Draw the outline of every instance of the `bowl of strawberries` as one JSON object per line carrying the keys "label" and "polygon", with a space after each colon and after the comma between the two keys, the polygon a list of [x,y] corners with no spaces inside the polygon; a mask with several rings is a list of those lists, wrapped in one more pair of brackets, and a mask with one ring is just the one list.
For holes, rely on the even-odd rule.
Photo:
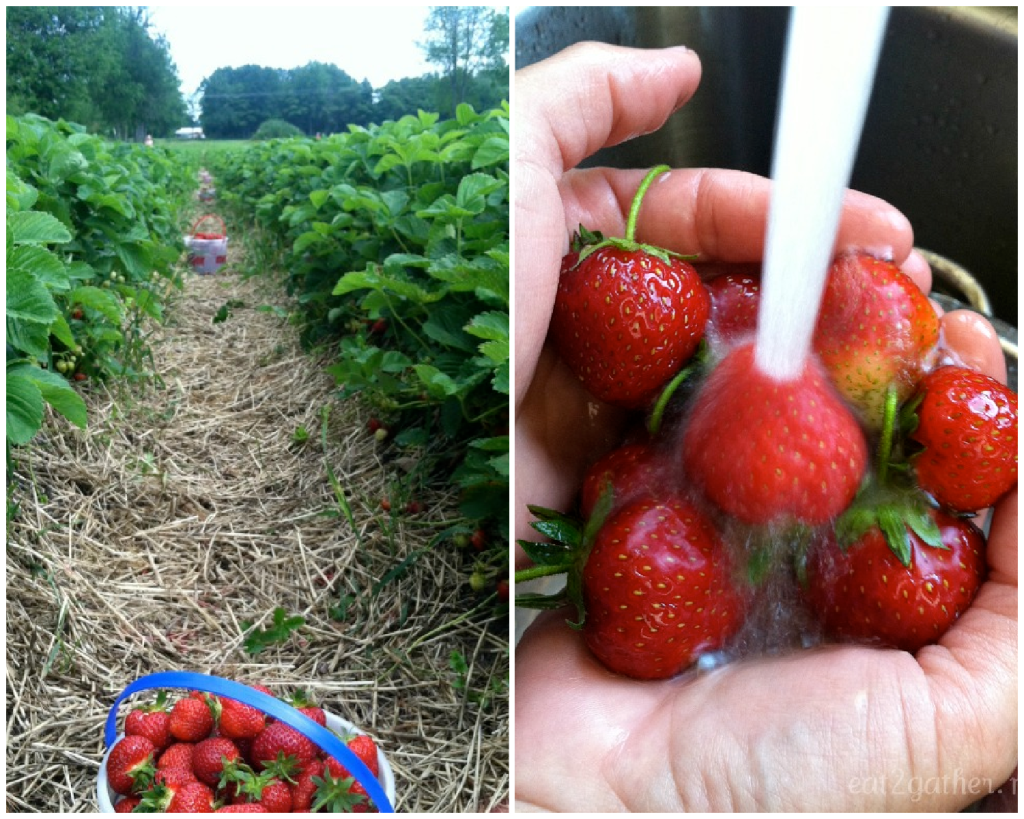
{"label": "bowl of strawberries", "polygon": [[[222,678],[188,672],[162,672],[139,679],[124,691],[109,713],[105,736],[107,747],[98,776],[97,801],[100,812],[182,812],[265,813],[312,812],[392,812],[395,793],[394,775],[388,760],[372,738],[349,721],[314,704],[301,690],[282,698],[260,685],[249,686]],[[118,705],[129,696],[144,689],[156,694],[146,702],[133,703],[118,729]],[[175,696],[168,689],[183,689]]]}

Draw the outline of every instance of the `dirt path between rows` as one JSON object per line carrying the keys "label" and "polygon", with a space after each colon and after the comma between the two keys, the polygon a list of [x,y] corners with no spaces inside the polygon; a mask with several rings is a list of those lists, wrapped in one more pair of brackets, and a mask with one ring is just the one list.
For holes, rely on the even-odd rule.
{"label": "dirt path between rows", "polygon": [[[356,402],[338,402],[331,377],[300,348],[280,286],[224,271],[214,276],[186,275],[186,286],[154,337],[154,360],[162,385],[86,390],[91,421],[85,433],[53,418],[19,460],[14,478],[19,509],[7,529],[7,807],[9,811],[96,811],[95,780],[103,753],[102,726],[110,706],[127,683],[148,672],[187,669],[266,684],[278,693],[303,688],[325,707],[376,737],[395,771],[398,812],[503,811],[508,795],[508,621],[468,590],[459,552],[432,539],[457,513],[454,497],[438,492],[425,498],[426,512],[413,516],[384,513],[379,503],[392,489],[382,450],[366,430],[366,411]],[[277,607],[307,624],[255,656],[245,650],[243,620],[267,627]],[[328,463],[343,489],[351,520],[330,485]],[[464,659],[467,670],[454,672],[453,657]],[[213,320],[227,306],[226,321]]]}

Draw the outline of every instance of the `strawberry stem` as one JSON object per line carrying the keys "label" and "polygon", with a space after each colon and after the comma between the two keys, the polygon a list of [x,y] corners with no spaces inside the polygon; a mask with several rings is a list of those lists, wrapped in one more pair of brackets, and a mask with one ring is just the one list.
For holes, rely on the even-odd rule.
{"label": "strawberry stem", "polygon": [[887,391],[885,405],[883,426],[878,448],[877,457],[878,480],[880,485],[885,486],[890,462],[896,416],[898,405],[898,394],[896,388],[891,384]]}
{"label": "strawberry stem", "polygon": [[672,169],[667,165],[658,165],[649,171],[641,183],[633,199],[628,217],[625,235],[625,239],[630,242],[635,241],[635,237],[636,225],[639,212],[643,199],[648,189],[656,177]]}
{"label": "strawberry stem", "polygon": [[549,565],[542,565],[516,570],[514,576],[514,582],[519,583],[547,576],[551,576],[564,573],[572,567],[572,562],[567,564]]}

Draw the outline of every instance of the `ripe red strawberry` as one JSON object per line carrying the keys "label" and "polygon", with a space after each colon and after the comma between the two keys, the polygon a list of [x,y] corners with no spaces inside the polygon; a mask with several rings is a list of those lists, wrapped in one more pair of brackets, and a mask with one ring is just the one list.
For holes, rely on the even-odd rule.
{"label": "ripe red strawberry", "polygon": [[214,793],[212,789],[202,782],[196,781],[184,785],[177,791],[166,809],[167,813],[207,813],[213,811],[214,801]]}
{"label": "ripe red strawberry", "polygon": [[264,805],[257,803],[233,803],[235,804],[226,805],[214,811],[216,813],[266,813],[270,812]]}
{"label": "ripe red strawberry", "polygon": [[778,381],[756,369],[752,343],[733,349],[711,374],[697,395],[683,439],[683,458],[687,476],[716,506],[747,524],[792,520],[815,526],[828,521],[844,510],[854,498],[867,464],[867,446],[856,420],[842,403],[812,355],[800,376],[788,381]]}
{"label": "ripe red strawberry", "polygon": [[265,779],[257,777],[254,781],[259,783],[251,797],[245,797],[248,802],[261,805],[270,813],[287,813],[293,811],[293,803],[291,787],[283,780],[276,777]]}
{"label": "ripe red strawberry", "polygon": [[313,777],[313,782],[316,786],[316,792],[313,801],[312,812],[363,812],[369,808],[369,800],[366,791],[350,777],[336,777],[326,767],[321,777]]}
{"label": "ripe red strawberry", "polygon": [[936,641],[970,605],[982,581],[985,564],[983,535],[970,521],[959,519],[934,508],[929,513],[937,525],[943,548],[927,545],[912,528],[906,529],[909,552],[907,566],[897,557],[880,528],[872,527],[844,551],[831,535],[809,557],[806,570],[809,604],[820,618],[828,635],[838,638],[875,641],[911,652]]}
{"label": "ripe red strawberry", "polygon": [[574,253],[567,256],[563,262],[551,324],[551,337],[561,357],[590,393],[603,401],[630,408],[642,408],[651,402],[661,388],[692,357],[703,335],[710,307],[708,292],[691,265],[679,259],[663,260],[645,251],[603,247],[579,261]]}
{"label": "ripe red strawberry", "polygon": [[172,736],[176,739],[183,742],[197,742],[204,739],[210,735],[214,727],[214,717],[205,699],[200,699],[192,696],[179,699],[171,709],[169,727]]}
{"label": "ripe red strawberry", "polygon": [[729,557],[711,522],[683,497],[669,495],[660,500],[646,498],[630,503],[609,517],[597,535],[583,571],[582,580],[586,615],[583,627],[584,641],[608,669],[638,679],[668,678],[685,669],[703,653],[719,649],[741,627],[744,607],[742,598],[733,582]]}
{"label": "ripe red strawberry", "polygon": [[167,767],[157,770],[153,778],[152,785],[142,793],[141,806],[141,812],[166,812],[177,793],[186,785],[198,781],[191,768],[179,767]]}
{"label": "ripe red strawberry", "polygon": [[219,784],[226,760],[230,762],[238,761],[242,759],[241,753],[233,741],[225,737],[211,737],[199,742],[195,747],[193,753],[192,767],[197,778],[208,785],[215,786]]}
{"label": "ripe red strawberry", "polygon": [[918,483],[944,507],[957,512],[975,512],[991,506],[1017,483],[1017,395],[994,379],[978,372],[958,366],[943,366],[928,375],[920,382],[921,403],[917,408],[918,424],[911,437],[926,448],[916,458],[914,464]]}
{"label": "ripe red strawberry", "polygon": [[221,697],[220,702],[220,714],[218,722],[219,731],[223,736],[233,739],[254,738],[265,728],[266,720],[264,713],[253,707],[232,699]]}
{"label": "ripe red strawberry", "polygon": [[114,805],[114,813],[123,813],[134,812],[135,808],[139,805],[141,801],[140,797],[126,797],[121,799]]}
{"label": "ripe red strawberry", "polygon": [[120,795],[129,795],[145,788],[149,783],[152,770],[152,764],[157,750],[151,740],[141,735],[124,736],[111,749],[107,762],[107,777],[111,788]]}
{"label": "ripe red strawberry", "polygon": [[170,716],[165,706],[166,698],[165,692],[161,692],[154,704],[137,706],[128,713],[125,720],[125,735],[143,735],[151,740],[158,751],[168,747],[172,741],[169,724]]}
{"label": "ripe red strawberry", "polygon": [[254,741],[252,751],[253,764],[259,768],[282,757],[292,757],[300,765],[304,765],[317,756],[317,746],[306,737],[280,721],[268,725]]}
{"label": "ripe red strawberry", "polygon": [[318,724],[322,726],[326,727],[326,715],[323,709],[314,705],[305,705],[301,706],[296,706],[297,710],[304,714]]}
{"label": "ripe red strawberry", "polygon": [[185,767],[191,769],[192,763],[193,752],[195,745],[191,743],[176,742],[167,747],[159,757],[157,764],[158,769],[173,767]]}
{"label": "ripe red strawberry", "polygon": [[630,408],[644,408],[695,352],[704,332],[710,308],[709,294],[692,266],[677,255],[634,241],[637,217],[643,197],[654,178],[669,168],[661,165],[649,172],[637,191],[623,238],[607,240],[582,228],[563,260],[549,334],[561,357],[590,393],[606,402]]}
{"label": "ripe red strawberry", "polygon": [[580,513],[585,521],[590,518],[601,495],[610,485],[613,492],[611,510],[616,509],[638,497],[660,489],[672,478],[672,466],[664,458],[660,458],[653,447],[642,443],[631,443],[614,449],[595,462],[586,473],[580,492]]}
{"label": "ripe red strawberry", "polygon": [[[760,297],[760,273],[758,265],[723,265],[715,267],[715,272],[723,270],[711,278],[706,278],[705,282],[711,301],[710,313],[706,332],[709,339],[720,345],[729,345],[756,331]],[[697,266],[698,271],[704,276],[706,266]]]}
{"label": "ripe red strawberry", "polygon": [[303,812],[311,810],[314,796],[316,792],[316,783],[312,780],[316,777],[322,777],[324,769],[324,763],[318,759],[314,759],[305,765],[300,772],[295,775],[295,782],[291,785],[292,799],[292,812]]}
{"label": "ripe red strawberry", "polygon": [[[364,734],[357,734],[346,740],[346,747],[350,750],[366,765],[376,778],[379,778],[379,764],[377,747],[372,738]],[[327,768],[335,778],[355,777],[339,760],[334,757],[326,757],[325,762]]]}
{"label": "ripe red strawberry", "polygon": [[862,253],[850,253],[838,257],[830,268],[812,344],[839,391],[854,407],[870,429],[881,429],[886,392],[893,384],[901,401],[908,397],[923,374],[927,355],[937,344],[939,333],[939,320],[928,298],[897,265]]}
{"label": "ripe red strawberry", "polygon": [[368,767],[375,777],[379,777],[379,770],[378,749],[376,744],[370,736],[365,734],[357,734],[346,743],[348,748]]}

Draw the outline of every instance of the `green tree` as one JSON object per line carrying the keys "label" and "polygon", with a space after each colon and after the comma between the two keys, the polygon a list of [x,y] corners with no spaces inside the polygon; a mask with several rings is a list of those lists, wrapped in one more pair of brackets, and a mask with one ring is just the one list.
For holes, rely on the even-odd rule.
{"label": "green tree", "polygon": [[54,119],[62,118],[83,124],[91,130],[122,137],[141,137],[147,132],[166,133],[186,114],[176,71],[165,40],[153,36],[147,10],[116,7],[8,7],[6,16],[7,50],[7,105],[10,113],[37,113]]}
{"label": "green tree", "polygon": [[430,8],[425,25],[426,40],[420,44],[428,62],[438,66],[447,86],[447,105],[452,116],[459,103],[468,101],[475,76],[486,71],[507,71],[507,58],[509,43],[509,29],[508,12],[482,6],[446,6]]}
{"label": "green tree", "polygon": [[89,88],[89,46],[102,24],[104,11],[100,8],[11,6],[6,9],[6,65],[7,109],[10,114],[36,113],[52,119],[63,117],[87,124],[94,114]]}
{"label": "green tree", "polygon": [[416,114],[418,110],[435,110],[439,108],[442,100],[442,81],[436,73],[414,78],[405,78],[389,81],[378,93],[374,107],[373,121],[378,124],[387,121],[395,121],[408,114]]}

